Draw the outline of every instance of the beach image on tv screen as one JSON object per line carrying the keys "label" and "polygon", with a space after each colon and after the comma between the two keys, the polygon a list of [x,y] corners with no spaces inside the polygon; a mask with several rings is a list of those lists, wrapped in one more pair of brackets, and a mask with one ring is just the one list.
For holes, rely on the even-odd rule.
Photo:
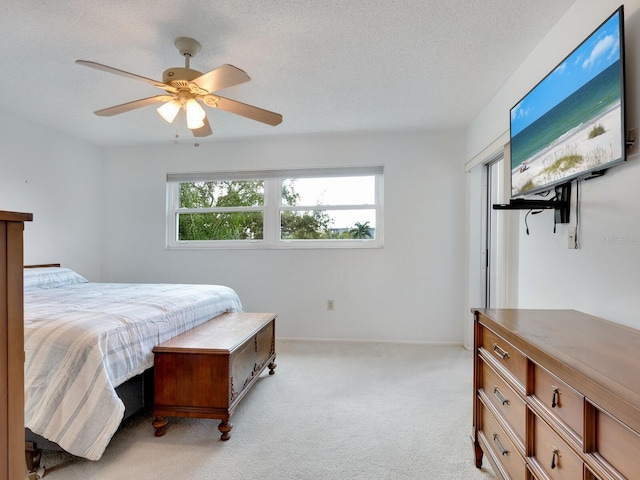
{"label": "beach image on tv screen", "polygon": [[512,196],[543,190],[547,186],[562,183],[562,179],[575,178],[588,171],[597,171],[598,167],[621,159],[623,142],[621,56],[620,31],[620,10],[585,40],[585,41],[511,110],[511,142]]}

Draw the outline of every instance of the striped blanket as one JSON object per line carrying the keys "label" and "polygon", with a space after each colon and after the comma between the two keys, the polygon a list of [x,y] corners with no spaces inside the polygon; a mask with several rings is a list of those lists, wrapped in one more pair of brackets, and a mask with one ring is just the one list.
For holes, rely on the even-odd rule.
{"label": "striped blanket", "polygon": [[34,432],[56,443],[70,453],[92,460],[99,460],[123,418],[124,407],[114,388],[153,365],[153,347],[222,313],[242,310],[242,305],[235,291],[227,287],[207,285],[132,284],[92,283],[71,270],[59,268],[25,269],[25,425]]}

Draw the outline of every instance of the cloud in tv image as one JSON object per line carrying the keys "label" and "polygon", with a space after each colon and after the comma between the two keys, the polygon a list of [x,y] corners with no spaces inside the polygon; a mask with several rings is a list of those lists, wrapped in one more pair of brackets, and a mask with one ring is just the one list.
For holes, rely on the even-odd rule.
{"label": "cloud in tv image", "polygon": [[599,167],[622,157],[622,81],[620,30],[620,11],[613,15],[511,110],[511,145],[512,197],[539,190],[546,185],[561,183],[563,179],[574,177],[583,172],[597,170]]}

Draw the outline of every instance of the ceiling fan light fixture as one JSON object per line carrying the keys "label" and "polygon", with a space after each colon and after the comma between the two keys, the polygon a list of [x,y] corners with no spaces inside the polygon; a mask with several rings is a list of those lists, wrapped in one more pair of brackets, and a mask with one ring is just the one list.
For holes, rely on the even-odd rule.
{"label": "ceiling fan light fixture", "polygon": [[185,60],[185,68],[173,67],[165,70],[160,81],[91,61],[83,60],[76,60],[77,64],[140,81],[164,90],[165,94],[148,97],[101,109],[94,112],[98,116],[113,116],[151,105],[155,106],[159,114],[169,123],[173,123],[180,110],[184,109],[188,127],[195,137],[205,137],[212,134],[211,126],[204,110],[198,101],[209,107],[218,109],[269,125],[276,126],[282,122],[282,115],[234,100],[218,96],[214,92],[249,81],[250,77],[242,70],[230,64],[225,64],[205,73],[190,68],[190,60],[200,49],[200,44],[192,38],[180,37],[175,40],[175,45]]}
{"label": "ceiling fan light fixture", "polygon": [[185,105],[186,113],[187,125],[189,129],[196,129],[200,128],[204,126],[204,119],[206,114],[204,110],[200,105],[195,99],[188,99]]}
{"label": "ceiling fan light fixture", "polygon": [[160,106],[157,110],[161,117],[169,123],[172,123],[177,115],[181,108],[181,104],[176,100],[172,100]]}

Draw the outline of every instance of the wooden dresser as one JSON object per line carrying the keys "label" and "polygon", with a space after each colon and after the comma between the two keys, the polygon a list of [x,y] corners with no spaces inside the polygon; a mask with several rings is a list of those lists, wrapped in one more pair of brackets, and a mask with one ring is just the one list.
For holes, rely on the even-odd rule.
{"label": "wooden dresser", "polygon": [[476,466],[480,468],[484,454],[498,476],[509,479],[640,479],[640,331],[571,310],[555,310],[475,309],[473,434]]}
{"label": "wooden dresser", "polygon": [[33,220],[31,214],[0,211],[0,478],[13,479],[24,478],[24,332],[23,301],[23,236],[24,222]]}

